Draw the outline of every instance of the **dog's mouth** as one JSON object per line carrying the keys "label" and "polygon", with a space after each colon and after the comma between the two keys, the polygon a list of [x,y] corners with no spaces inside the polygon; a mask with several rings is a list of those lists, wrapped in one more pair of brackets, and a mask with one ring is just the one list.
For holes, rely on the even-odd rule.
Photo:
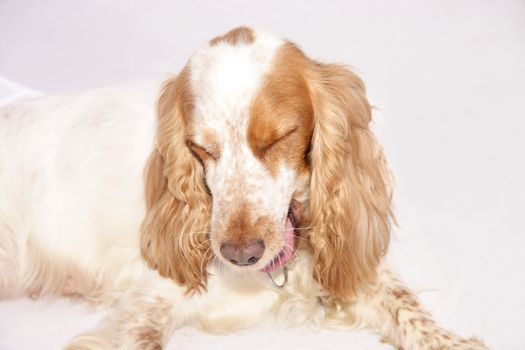
{"label": "dog's mouth", "polygon": [[285,225],[284,240],[284,244],[282,249],[274,258],[268,265],[261,269],[262,272],[272,272],[285,265],[293,259],[295,254],[296,242],[297,238],[296,231],[299,226],[297,207],[295,201],[292,201],[287,216]]}

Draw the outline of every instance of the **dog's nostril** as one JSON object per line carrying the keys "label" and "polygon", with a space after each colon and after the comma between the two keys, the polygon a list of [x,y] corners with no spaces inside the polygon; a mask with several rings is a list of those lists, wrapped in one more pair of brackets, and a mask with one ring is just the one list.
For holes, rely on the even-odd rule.
{"label": "dog's nostril", "polygon": [[259,259],[260,258],[254,257],[250,257],[252,258],[248,259],[248,264],[251,265],[255,264]]}
{"label": "dog's nostril", "polygon": [[221,245],[220,251],[222,256],[227,260],[233,264],[239,266],[248,266],[257,263],[264,253],[265,247],[263,240],[255,240],[247,242],[242,243],[234,242],[226,242]]}

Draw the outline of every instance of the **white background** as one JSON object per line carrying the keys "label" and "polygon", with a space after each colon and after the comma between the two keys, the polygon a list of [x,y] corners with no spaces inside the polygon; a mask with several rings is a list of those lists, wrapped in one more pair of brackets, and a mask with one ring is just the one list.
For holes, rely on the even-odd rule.
{"label": "white background", "polygon": [[[495,349],[525,349],[525,179],[525,1],[242,1],[137,1],[85,0],[81,1],[1,0],[0,5],[0,76],[44,93],[54,93],[164,77],[169,73],[178,71],[196,48],[209,39],[235,26],[243,24],[276,32],[296,42],[314,59],[351,64],[367,83],[370,100],[376,107],[374,128],[384,147],[396,178],[395,211],[400,225],[394,231],[389,259],[410,286],[415,289],[440,322],[464,335],[477,334]],[[90,312],[84,304],[30,300],[0,301],[0,349],[56,349],[74,334],[95,324],[101,314]],[[364,332],[341,333],[300,330],[275,332],[257,330],[233,336],[204,336],[188,330],[176,337],[169,347],[180,349],[388,349],[376,337]],[[0,79],[0,98],[7,98],[23,90]]]}

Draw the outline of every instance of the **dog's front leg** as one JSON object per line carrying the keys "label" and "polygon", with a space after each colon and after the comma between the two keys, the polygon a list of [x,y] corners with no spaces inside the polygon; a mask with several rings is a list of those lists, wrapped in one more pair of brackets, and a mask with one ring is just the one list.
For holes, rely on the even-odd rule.
{"label": "dog's front leg", "polygon": [[332,308],[328,308],[328,316],[332,312],[332,320],[366,326],[381,335],[382,340],[392,345],[397,349],[410,350],[414,349],[423,350],[488,350],[484,344],[475,338],[465,339],[440,326],[422,306],[418,299],[395,275],[392,271],[385,267],[380,267],[375,281],[371,283],[358,293],[355,300],[339,305],[332,303]]}
{"label": "dog's front leg", "polygon": [[123,294],[120,300],[101,323],[94,329],[75,337],[66,345],[65,349],[70,350],[140,350],[159,350],[163,348],[176,328],[180,326],[190,317],[188,311],[190,297],[185,294],[185,289],[172,281],[161,277],[155,271],[151,271],[143,278],[138,280],[127,293]]}

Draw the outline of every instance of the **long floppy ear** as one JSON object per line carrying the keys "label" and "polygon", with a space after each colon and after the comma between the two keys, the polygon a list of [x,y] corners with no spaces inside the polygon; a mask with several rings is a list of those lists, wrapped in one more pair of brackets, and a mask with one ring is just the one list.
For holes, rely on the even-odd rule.
{"label": "long floppy ear", "polygon": [[206,255],[209,245],[208,233],[211,197],[204,183],[204,171],[202,165],[193,155],[186,144],[187,117],[193,107],[187,80],[187,71],[183,70],[180,75],[167,81],[162,88],[157,107],[158,122],[155,148],[148,161],[145,173],[145,192],[147,212],[141,228],[141,251],[149,266],[157,269],[161,275],[172,278],[178,282],[186,285],[190,291],[206,287],[206,267],[209,259]]}
{"label": "long floppy ear", "polygon": [[327,292],[333,297],[341,299],[350,299],[358,289],[375,276],[375,270],[388,246],[391,216],[391,196],[390,187],[391,179],[382,150],[369,128],[371,117],[371,107],[366,99],[364,85],[361,79],[342,66],[314,63],[314,77],[312,85],[312,93],[315,115],[315,124],[311,148],[311,190],[310,199],[311,229],[309,239],[314,255],[314,275]]}

